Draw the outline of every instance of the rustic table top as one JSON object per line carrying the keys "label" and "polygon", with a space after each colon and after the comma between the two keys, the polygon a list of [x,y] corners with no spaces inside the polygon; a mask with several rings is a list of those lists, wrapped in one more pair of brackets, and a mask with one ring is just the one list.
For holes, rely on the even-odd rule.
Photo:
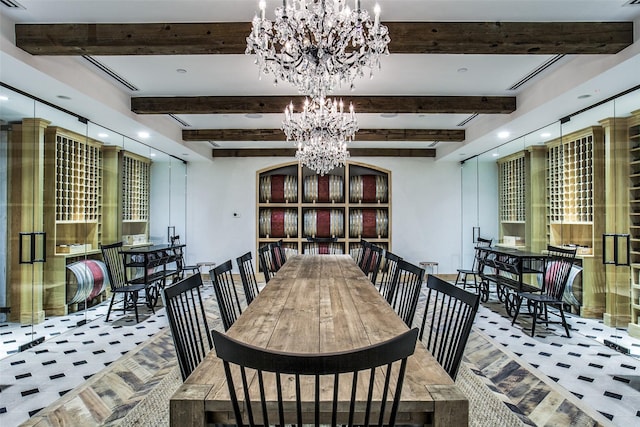
{"label": "rustic table top", "polygon": [[[321,353],[351,350],[385,341],[406,331],[407,327],[348,255],[299,255],[290,258],[283,267],[228,331],[229,336],[252,345],[280,351],[303,353]],[[469,403],[444,370],[419,341],[415,353],[409,358],[397,421],[402,424],[423,424],[443,426],[467,425]],[[235,424],[222,363],[212,351],[171,398],[171,425],[205,425],[212,423]]]}

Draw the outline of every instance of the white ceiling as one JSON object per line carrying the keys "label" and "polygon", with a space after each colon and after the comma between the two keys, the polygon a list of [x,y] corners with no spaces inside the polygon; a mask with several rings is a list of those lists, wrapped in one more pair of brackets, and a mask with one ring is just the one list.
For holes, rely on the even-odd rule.
{"label": "white ceiling", "polygon": [[[525,134],[640,83],[640,49],[638,39],[640,23],[640,5],[628,5],[626,0],[378,0],[382,10],[381,21],[592,21],[635,21],[636,43],[617,55],[566,56],[519,89],[512,91],[507,89],[552,57],[544,55],[391,55],[382,59],[382,67],[371,79],[357,80],[354,92],[338,91],[336,95],[461,95],[516,96],[518,110],[510,115],[486,115],[478,117],[461,127],[457,125],[470,115],[401,115],[389,118],[374,114],[358,114],[360,128],[415,128],[466,129],[468,139],[463,143],[440,142],[436,145],[439,157],[457,160],[478,153],[503,142],[496,137],[497,130],[509,130],[512,138]],[[296,95],[296,90],[283,84],[275,88],[267,77],[260,79],[252,57],[244,55],[121,56],[102,56],[94,58],[137,87],[139,91],[131,91],[112,80],[87,61],[79,57],[33,57],[14,47],[12,22],[28,23],[189,22],[249,22],[257,9],[257,0],[209,1],[111,0],[17,0],[25,9],[10,9],[3,6],[0,80],[132,137],[143,127],[151,130],[152,138],[148,143],[183,158],[192,159],[197,157],[190,147],[206,156],[209,148],[207,143],[184,144],[180,139],[181,124],[167,116],[137,116],[129,111],[128,99],[133,96],[259,95]],[[278,114],[267,114],[259,118],[249,118],[242,115],[182,115],[178,118],[189,125],[188,129],[209,128],[280,128],[282,117]],[[433,142],[356,142],[358,147],[426,148]],[[223,148],[289,147],[285,142],[216,142]],[[618,112],[640,108],[640,101],[631,99],[629,106],[620,105]],[[272,11],[281,1],[267,0],[267,12]],[[373,9],[374,1],[362,0],[363,8]],[[46,71],[55,78],[44,78],[38,69]],[[0,104],[5,116],[10,108]],[[59,95],[69,96],[71,100],[60,100]],[[579,95],[591,95],[586,99],[578,99]]]}

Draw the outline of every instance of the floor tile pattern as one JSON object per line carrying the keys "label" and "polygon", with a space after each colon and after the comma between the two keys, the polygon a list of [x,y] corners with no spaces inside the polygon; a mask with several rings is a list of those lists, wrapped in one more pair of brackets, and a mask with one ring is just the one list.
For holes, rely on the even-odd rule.
{"label": "floor tile pattern", "polygon": [[[566,420],[584,425],[605,425],[628,426],[640,423],[639,360],[635,357],[621,354],[603,345],[604,339],[615,339],[637,354],[639,341],[628,337],[624,330],[607,328],[600,322],[571,316],[572,338],[563,337],[560,330],[540,328],[535,337],[527,336],[528,326],[526,318],[512,327],[500,304],[490,302],[480,309],[466,355],[468,366],[487,383],[526,424],[548,424],[563,425]],[[158,309],[155,315],[146,314],[137,325],[132,316],[117,316],[107,323],[96,313],[96,319],[82,326],[48,337],[45,343],[21,353],[14,353],[0,361],[0,426],[19,425],[62,396],[73,402],[68,408],[80,413],[93,403],[102,402],[88,415],[101,417],[105,425],[112,425],[145,395],[145,390],[158,383],[175,359],[163,309]],[[130,356],[119,361],[116,369],[99,372],[127,353],[144,355],[142,362]],[[5,338],[12,327],[0,325]],[[208,283],[205,288],[206,297],[211,296],[211,287]],[[154,345],[143,343],[155,334]],[[86,387],[93,380],[97,387]],[[419,307],[417,322],[422,312]]]}

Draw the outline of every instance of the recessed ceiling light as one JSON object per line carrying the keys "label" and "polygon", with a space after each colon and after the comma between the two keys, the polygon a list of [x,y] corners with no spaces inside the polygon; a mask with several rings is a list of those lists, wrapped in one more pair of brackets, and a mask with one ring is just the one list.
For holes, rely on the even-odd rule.
{"label": "recessed ceiling light", "polygon": [[187,73],[187,70],[182,68],[180,68],[176,69],[177,74],[178,73],[182,73],[181,74]]}
{"label": "recessed ceiling light", "polygon": [[8,97],[4,95],[0,95],[0,101],[8,101],[9,99]]}
{"label": "recessed ceiling light", "polygon": [[142,131],[137,133],[138,137],[145,139],[150,137],[150,134],[148,132]]}
{"label": "recessed ceiling light", "polygon": [[248,113],[244,115],[246,116],[244,117],[254,119],[262,118],[263,117],[262,114],[256,113]]}
{"label": "recessed ceiling light", "polygon": [[499,154],[496,152],[495,151],[492,155],[493,157],[497,157]]}
{"label": "recessed ceiling light", "polygon": [[547,132],[546,132],[539,135],[543,138],[547,138],[551,136],[551,133]]}
{"label": "recessed ceiling light", "polygon": [[64,100],[70,100],[71,98],[69,96],[63,95],[57,95],[57,98]]}
{"label": "recessed ceiling light", "polygon": [[109,135],[106,133],[98,133],[98,137],[103,138],[107,138]]}
{"label": "recessed ceiling light", "polygon": [[460,67],[462,68],[458,68],[457,71],[459,73],[466,73],[468,70],[468,68],[464,67]]}
{"label": "recessed ceiling light", "polygon": [[154,157],[157,155],[154,153],[150,153],[150,157]]}
{"label": "recessed ceiling light", "polygon": [[580,95],[576,98],[581,99],[585,99],[591,97],[591,95],[589,94],[582,94],[584,95]]}
{"label": "recessed ceiling light", "polygon": [[501,139],[505,139],[509,137],[510,133],[507,131],[500,131],[497,136]]}
{"label": "recessed ceiling light", "polygon": [[396,113],[384,113],[380,114],[380,117],[385,118],[392,118],[397,117],[398,114]]}

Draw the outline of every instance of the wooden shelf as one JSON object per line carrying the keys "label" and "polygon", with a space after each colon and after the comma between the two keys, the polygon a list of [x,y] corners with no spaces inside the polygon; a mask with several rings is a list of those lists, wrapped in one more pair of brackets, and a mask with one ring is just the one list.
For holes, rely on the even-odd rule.
{"label": "wooden shelf", "polygon": [[257,247],[282,239],[286,249],[301,253],[313,251],[313,246],[307,241],[307,237],[335,237],[339,240],[331,245],[340,252],[348,253],[359,245],[360,235],[370,236],[365,238],[389,249],[391,240],[390,231],[390,215],[391,209],[390,196],[390,172],[370,165],[350,162],[344,167],[335,169],[323,177],[295,162],[280,165],[266,169],[257,172]]}
{"label": "wooden shelf", "polygon": [[[629,175],[630,179],[629,196],[629,216],[630,224],[629,229],[631,242],[636,244],[631,246],[637,248],[640,241],[640,225],[638,222],[640,216],[640,212],[634,212],[640,202],[640,168],[640,110],[636,110],[628,120],[627,135],[629,143]],[[630,268],[631,286],[630,322],[628,326],[629,335],[640,338],[640,251],[632,249],[630,252],[631,264]]]}

